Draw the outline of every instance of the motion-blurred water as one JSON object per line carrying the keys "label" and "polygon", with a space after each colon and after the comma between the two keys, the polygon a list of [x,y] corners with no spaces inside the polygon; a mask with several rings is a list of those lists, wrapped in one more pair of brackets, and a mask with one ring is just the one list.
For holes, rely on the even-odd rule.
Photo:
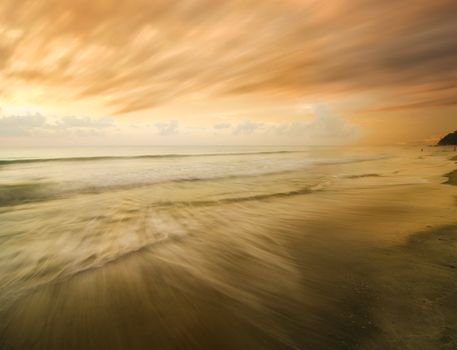
{"label": "motion-blurred water", "polygon": [[[384,189],[426,185],[431,179],[418,169],[442,167],[443,159],[424,161],[416,150],[376,148],[286,147],[210,147],[124,148],[101,148],[23,149],[2,149],[0,156],[0,313],[6,312],[22,298],[36,292],[72,281],[83,272],[116,270],[114,278],[101,274],[83,290],[98,290],[107,303],[116,280],[122,281],[119,292],[130,285],[135,286],[135,295],[121,300],[131,307],[137,307],[169,293],[197,293],[184,276],[191,276],[225,296],[241,302],[256,311],[249,318],[259,312],[257,326],[281,343],[291,347],[295,340],[285,339],[284,323],[277,329],[275,312],[292,312],[295,308],[289,303],[296,302],[304,308],[308,301],[299,295],[303,278],[309,279],[320,292],[331,281],[337,283],[338,276],[325,278],[315,273],[329,262],[319,262],[319,268],[309,269],[316,256],[313,248],[303,248],[294,253],[284,245],[306,244],[301,226],[305,219],[311,225],[318,220],[332,222],[342,232],[354,222],[350,220],[338,221],[337,215],[355,215],[361,223],[372,220],[371,216],[363,216],[361,211],[366,210],[384,218],[392,203],[382,198]],[[117,313],[115,306],[100,306],[98,301],[86,299],[94,313]],[[364,208],[356,212],[333,212],[331,208],[351,204]],[[78,293],[59,290],[58,294],[64,303],[70,302]],[[61,305],[49,304],[57,315],[64,313]],[[154,311],[141,316],[131,316],[137,321],[145,317],[158,317]],[[122,332],[116,324],[104,325],[111,331]],[[187,295],[178,301],[195,300],[184,308],[199,302]],[[277,306],[286,309],[272,311],[273,296]],[[160,276],[152,277],[160,271],[165,261],[167,267]],[[180,292],[169,292],[170,286],[176,286]],[[374,204],[384,209],[378,211],[370,209]],[[371,193],[379,193],[377,201],[373,201]],[[165,330],[168,321],[158,321]],[[210,296],[201,296],[217,304]],[[40,299],[41,308],[48,304]],[[157,289],[157,296],[152,291],[152,285]],[[27,311],[27,317],[36,311]],[[177,325],[184,321],[176,318]]]}
{"label": "motion-blurred water", "polygon": [[171,237],[187,234],[195,220],[192,213],[195,207],[217,206],[226,203],[242,203],[263,201],[279,197],[297,196],[323,190],[336,175],[327,173],[326,166],[333,164],[349,164],[386,158],[386,153],[354,149],[281,147],[207,147],[129,148],[108,147],[104,148],[18,149],[2,150],[0,162],[0,229],[1,249],[0,298],[13,297],[21,291],[67,277],[79,271],[99,266],[118,257]]}
{"label": "motion-blurred water", "polygon": [[2,175],[0,182],[0,205],[7,205],[53,198],[83,193],[92,193],[151,185],[162,183],[211,180],[233,178],[259,177],[267,175],[304,170],[317,165],[356,162],[379,158],[378,155],[318,148],[300,148],[234,147],[206,148],[202,147],[184,148],[180,147],[170,148],[117,148],[71,148],[58,150],[46,149],[33,149],[28,152],[23,149],[4,150],[0,156],[0,164]]}

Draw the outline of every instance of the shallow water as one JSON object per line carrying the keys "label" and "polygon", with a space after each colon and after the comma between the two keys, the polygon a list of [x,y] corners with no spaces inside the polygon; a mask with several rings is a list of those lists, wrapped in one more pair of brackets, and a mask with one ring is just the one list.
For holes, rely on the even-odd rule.
{"label": "shallow water", "polygon": [[457,292],[453,258],[435,237],[436,232],[455,245],[456,188],[445,184],[442,175],[454,168],[448,153],[435,148],[422,152],[408,148],[299,148],[223,147],[219,148],[72,149],[4,150],[0,164],[0,322],[2,347],[14,349],[83,349],[206,348],[401,349],[453,348],[457,307],[446,296]]}

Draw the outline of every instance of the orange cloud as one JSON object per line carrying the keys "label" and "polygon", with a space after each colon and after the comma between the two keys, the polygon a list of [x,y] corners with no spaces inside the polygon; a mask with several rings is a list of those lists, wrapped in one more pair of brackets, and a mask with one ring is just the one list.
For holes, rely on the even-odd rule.
{"label": "orange cloud", "polygon": [[39,86],[42,95],[52,101],[51,88],[62,87],[72,100],[96,98],[114,113],[125,113],[149,108],[195,92],[210,96],[233,94],[259,94],[281,98],[301,98],[312,95],[325,96],[346,93],[380,92],[394,97],[375,108],[381,109],[412,108],[457,104],[457,38],[457,3],[452,0],[387,0],[383,1],[361,0],[332,0],[324,2],[315,0],[225,0],[152,1],[144,0],[2,0],[0,7],[0,95],[14,97],[26,86]]}

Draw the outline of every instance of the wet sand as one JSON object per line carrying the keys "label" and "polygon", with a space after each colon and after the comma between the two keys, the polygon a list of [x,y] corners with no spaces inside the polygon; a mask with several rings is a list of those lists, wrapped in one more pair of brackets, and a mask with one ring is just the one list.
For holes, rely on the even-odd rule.
{"label": "wet sand", "polygon": [[[367,187],[360,182],[355,186],[259,202],[224,203],[209,210],[205,207],[192,208],[192,216],[198,219],[198,226],[188,234],[129,253],[100,267],[84,271],[55,283],[45,285],[21,297],[1,312],[1,349],[317,349],[457,349],[457,223],[456,188],[442,184],[443,175],[454,165],[443,157],[442,161],[416,165],[420,169],[423,165],[428,183]],[[380,176],[361,176],[350,181],[382,181]]]}
{"label": "wet sand", "polygon": [[[448,178],[447,184],[456,185],[457,185],[457,170],[455,170],[447,174],[446,173],[446,177]],[[450,160],[457,161],[457,155],[456,157],[454,157]]]}
{"label": "wet sand", "polygon": [[446,176],[448,179],[447,184],[456,185],[457,185],[457,170],[454,171],[450,173],[446,174]]}

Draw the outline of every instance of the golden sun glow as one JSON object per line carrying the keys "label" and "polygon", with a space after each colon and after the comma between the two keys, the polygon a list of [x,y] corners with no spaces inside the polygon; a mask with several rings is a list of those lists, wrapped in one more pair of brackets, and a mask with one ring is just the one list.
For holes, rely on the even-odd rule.
{"label": "golden sun glow", "polygon": [[[132,0],[128,1],[109,1],[3,0],[0,5],[0,102],[3,110],[29,110],[54,116],[85,115],[93,118],[112,117],[120,125],[125,122],[161,122],[175,119],[192,127],[211,129],[220,114],[232,113],[232,124],[246,120],[259,123],[271,121],[278,123],[306,118],[294,112],[299,104],[325,104],[337,115],[364,128],[358,140],[362,142],[421,142],[455,124],[456,85],[455,18],[455,2],[447,0],[429,1],[417,0],[414,5],[405,1],[384,1],[376,2],[337,0],[323,3],[319,1],[239,0],[216,1],[208,0],[192,0],[181,2]],[[398,137],[385,137],[379,133],[379,119],[388,120],[387,127],[395,129],[405,116],[417,115],[420,120],[424,113],[428,114],[427,128],[416,127],[416,123]],[[213,118],[201,123],[208,109],[214,112]],[[265,111],[251,115],[242,111],[255,109]],[[215,142],[207,132],[206,142]],[[198,136],[181,142],[196,142]],[[270,142],[265,134],[259,142]],[[233,138],[229,143],[245,141]]]}

